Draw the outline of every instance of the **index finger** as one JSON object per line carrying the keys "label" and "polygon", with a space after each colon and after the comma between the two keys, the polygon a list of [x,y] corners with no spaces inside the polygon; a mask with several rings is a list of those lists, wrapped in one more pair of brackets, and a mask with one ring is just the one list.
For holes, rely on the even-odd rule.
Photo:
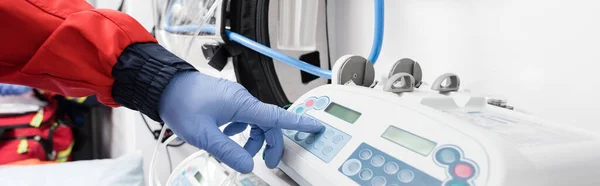
{"label": "index finger", "polygon": [[236,114],[233,119],[234,121],[239,122],[254,123],[259,126],[294,130],[311,133],[317,133],[321,132],[325,129],[321,122],[311,117],[290,112],[274,105],[266,104],[257,100],[252,103],[244,105]]}

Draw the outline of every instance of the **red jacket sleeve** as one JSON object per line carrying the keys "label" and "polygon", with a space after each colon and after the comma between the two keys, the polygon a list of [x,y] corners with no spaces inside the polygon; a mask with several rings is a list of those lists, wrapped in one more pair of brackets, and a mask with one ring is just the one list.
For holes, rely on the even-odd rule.
{"label": "red jacket sleeve", "polygon": [[113,69],[123,51],[133,43],[152,43],[156,42],[150,33],[131,17],[119,11],[95,9],[83,0],[1,0],[0,8],[0,82],[26,85],[62,94],[67,96],[80,97],[97,94],[100,102],[112,106],[118,106],[111,94],[114,82]]}

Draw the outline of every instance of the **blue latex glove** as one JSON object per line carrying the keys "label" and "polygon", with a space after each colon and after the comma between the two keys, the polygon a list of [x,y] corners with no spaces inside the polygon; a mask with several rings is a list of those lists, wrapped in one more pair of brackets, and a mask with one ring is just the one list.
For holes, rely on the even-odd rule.
{"label": "blue latex glove", "polygon": [[32,90],[32,88],[27,86],[18,85],[8,84],[0,84],[0,94],[1,96],[5,96],[20,95],[28,92]]}
{"label": "blue latex glove", "polygon": [[[260,148],[266,139],[267,144],[264,154],[264,159],[268,168],[276,168],[283,154],[283,136],[281,128],[313,133],[321,132],[325,129],[320,122],[312,118],[295,114],[287,111],[274,105],[264,104],[250,94],[244,87],[237,83],[196,72],[182,72],[175,75],[161,96],[159,107],[159,113],[164,122],[182,139],[192,145],[205,150],[221,162],[242,173],[248,173],[252,171],[254,163],[252,158]],[[217,127],[233,121],[234,128],[238,129],[245,125],[240,123],[251,123],[253,127],[251,131],[252,137],[243,148],[229,138]]]}

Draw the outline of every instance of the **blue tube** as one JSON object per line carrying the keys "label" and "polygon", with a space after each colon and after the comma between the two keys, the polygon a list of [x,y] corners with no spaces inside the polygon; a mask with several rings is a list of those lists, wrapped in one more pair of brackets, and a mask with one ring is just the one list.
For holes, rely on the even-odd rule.
{"label": "blue tube", "polygon": [[375,2],[374,8],[375,16],[374,31],[374,35],[371,52],[368,58],[368,60],[375,64],[379,56],[382,47],[384,31],[384,0],[374,0]]}
{"label": "blue tube", "polygon": [[[323,69],[291,57],[272,49],[236,33],[226,30],[226,34],[231,40],[262,54],[278,60],[312,74],[324,78],[331,79],[331,71],[329,70]],[[371,52],[368,58],[368,60],[375,64],[379,56],[382,47],[384,31],[384,0],[375,0],[375,12],[374,35]],[[165,31],[173,33],[179,33],[196,32],[198,28],[198,25],[190,25],[172,26],[167,22],[170,20],[171,12],[167,13],[167,21],[165,27]],[[201,32],[214,33],[216,29],[211,25],[206,25],[201,28]]]}
{"label": "blue tube", "polygon": [[[321,77],[331,79],[331,71],[329,70],[323,69],[291,57],[263,45],[259,43],[255,42],[250,39],[236,33],[226,30],[226,33],[229,39],[242,45],[246,47],[256,51],[262,54],[278,60],[312,74]],[[196,25],[184,25],[180,26],[165,26],[165,31],[173,33],[178,33],[195,32],[199,26]],[[206,25],[201,28],[203,32],[212,33],[216,32],[214,26],[210,25]]]}
{"label": "blue tube", "polygon": [[267,56],[280,61],[304,71],[323,78],[331,79],[331,70],[323,69],[291,57],[263,45],[243,36],[233,32],[226,30],[226,34],[229,39],[240,44],[244,46],[260,53]]}

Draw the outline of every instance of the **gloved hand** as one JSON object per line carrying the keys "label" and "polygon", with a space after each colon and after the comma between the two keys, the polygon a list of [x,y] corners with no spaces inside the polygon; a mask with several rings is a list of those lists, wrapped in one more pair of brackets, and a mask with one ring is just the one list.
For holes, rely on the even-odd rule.
{"label": "gloved hand", "polygon": [[[274,168],[279,164],[283,151],[283,136],[281,128],[313,133],[321,132],[325,129],[320,122],[312,118],[295,114],[273,105],[263,103],[251,95],[244,87],[237,83],[196,72],[180,72],[171,80],[161,96],[159,107],[159,113],[164,122],[182,139],[192,145],[205,150],[217,159],[239,172],[248,173],[252,171],[254,163],[252,158],[261,147],[265,139],[267,143],[264,158],[267,167]],[[218,127],[230,122],[234,122],[234,128],[240,129],[246,122],[253,125],[251,139],[245,144],[243,148],[233,141],[220,131]]]}
{"label": "gloved hand", "polygon": [[18,85],[8,84],[0,84],[0,94],[1,96],[5,96],[20,95],[28,92],[32,90],[32,88],[27,86]]}

